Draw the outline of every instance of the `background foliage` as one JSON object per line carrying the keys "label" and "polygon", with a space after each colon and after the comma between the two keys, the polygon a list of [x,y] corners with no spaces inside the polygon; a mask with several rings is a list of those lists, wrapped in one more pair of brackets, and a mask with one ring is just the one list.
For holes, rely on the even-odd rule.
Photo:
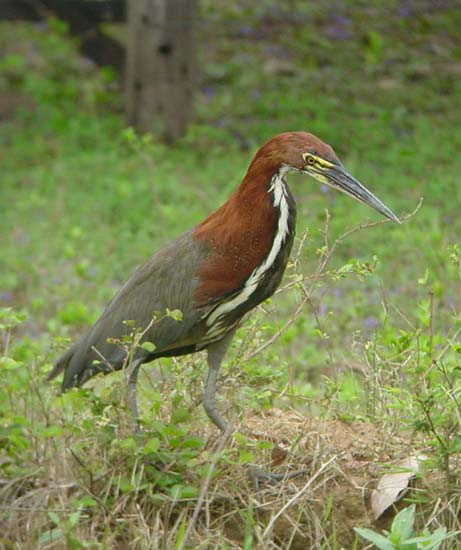
{"label": "background foliage", "polygon": [[[461,305],[459,242],[459,187],[461,131],[458,123],[461,92],[460,6],[455,2],[287,2],[201,2],[200,71],[195,120],[183,142],[167,148],[150,136],[138,137],[123,124],[119,77],[81,58],[63,23],[0,25],[0,194],[0,288],[2,355],[0,489],[7,509],[2,543],[8,548],[117,548],[129,542],[135,547],[181,548],[185,536],[195,536],[196,547],[287,548],[297,537],[263,530],[270,522],[241,491],[246,482],[241,466],[249,461],[269,462],[274,443],[244,435],[247,417],[276,406],[332,421],[362,422],[406,441],[397,445],[390,435],[391,457],[423,446],[431,457],[431,476],[445,480],[443,514],[429,513],[439,494],[430,483],[417,497],[428,506],[420,521],[458,529],[459,389],[459,313]],[[298,204],[298,236],[306,238],[285,279],[286,289],[242,326],[222,380],[221,396],[230,416],[239,410],[242,434],[224,451],[217,479],[223,488],[209,502],[217,517],[239,511],[232,524],[198,522],[187,532],[195,501],[212,459],[214,440],[199,405],[203,372],[203,356],[165,361],[145,369],[143,405],[146,433],[141,443],[132,437],[119,376],[96,381],[93,388],[58,397],[56,387],[42,384],[58,352],[95,320],[104,304],[133,269],[167,241],[192,226],[225,200],[238,184],[253,153],[262,142],[280,131],[307,129],[333,145],[346,167],[400,215],[414,210],[423,196],[423,206],[401,226],[385,224],[355,232],[337,246],[326,270],[313,280],[309,278],[337,237],[376,216],[361,205],[301,177],[289,180]],[[324,509],[296,508],[302,544],[310,532],[312,548],[336,548],[355,537],[351,528],[369,522],[366,516],[344,519],[333,502]],[[260,353],[258,348],[277,334],[289,320],[289,327]],[[325,209],[329,210],[327,243],[325,239]],[[301,315],[292,315],[307,294]],[[291,445],[295,463],[304,461]]]}

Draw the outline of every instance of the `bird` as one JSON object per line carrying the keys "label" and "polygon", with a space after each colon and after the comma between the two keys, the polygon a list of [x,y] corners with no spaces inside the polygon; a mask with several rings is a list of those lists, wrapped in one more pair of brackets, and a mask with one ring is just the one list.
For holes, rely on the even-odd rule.
{"label": "bird", "polygon": [[[127,336],[133,324],[142,330],[142,340],[134,351],[128,379],[129,396],[128,403],[134,417],[138,418],[136,387],[140,365],[162,357],[180,356],[206,350],[208,370],[202,402],[209,419],[225,434],[232,428],[220,412],[216,402],[216,389],[219,369],[237,328],[245,315],[273,294],[280,284],[287,265],[295,237],[296,205],[287,183],[287,174],[296,172],[311,176],[322,184],[332,187],[371,207],[392,221],[400,223],[398,217],[378,198],[347,171],[332,148],[310,132],[294,131],[276,135],[263,144],[255,154],[241,183],[226,202],[197,225],[170,242],[136,270],[110,301],[97,321],[80,340],[69,348],[56,362],[48,377],[49,381],[63,372],[62,392],[80,386],[95,375],[120,370],[126,365],[126,353],[118,343]],[[168,315],[172,310],[180,310],[181,316]]]}

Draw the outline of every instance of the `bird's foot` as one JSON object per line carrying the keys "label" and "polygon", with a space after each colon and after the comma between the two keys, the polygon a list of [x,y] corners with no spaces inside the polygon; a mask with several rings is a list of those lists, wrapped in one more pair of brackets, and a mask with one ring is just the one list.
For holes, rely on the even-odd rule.
{"label": "bird's foot", "polygon": [[267,483],[271,485],[291,479],[297,477],[308,474],[308,469],[304,469],[298,470],[294,472],[288,472],[281,474],[270,473],[256,464],[248,464],[248,476],[250,479],[256,492],[259,492],[261,484]]}

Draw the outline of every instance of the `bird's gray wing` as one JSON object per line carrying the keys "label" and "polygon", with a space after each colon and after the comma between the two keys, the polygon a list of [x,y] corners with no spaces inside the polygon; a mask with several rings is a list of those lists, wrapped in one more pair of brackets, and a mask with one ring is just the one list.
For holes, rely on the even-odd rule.
{"label": "bird's gray wing", "polygon": [[[98,372],[121,369],[126,354],[122,347],[107,339],[121,339],[133,330],[133,326],[143,331],[152,320],[154,316],[158,318],[147,332],[143,340],[153,342],[155,346],[154,356],[191,346],[198,337],[200,322],[206,309],[194,307],[192,295],[198,283],[196,272],[198,267],[207,256],[208,251],[204,245],[195,241],[190,230],[170,243],[139,268],[135,272],[109,303],[99,319],[82,340],[76,344],[59,359],[49,377],[52,378],[64,370],[63,390],[79,384]],[[182,313],[182,320],[178,321],[164,315],[167,309],[172,310],[179,309]],[[148,358],[149,352],[140,348],[136,353],[144,361]],[[134,325],[128,325],[123,321],[132,321]]]}

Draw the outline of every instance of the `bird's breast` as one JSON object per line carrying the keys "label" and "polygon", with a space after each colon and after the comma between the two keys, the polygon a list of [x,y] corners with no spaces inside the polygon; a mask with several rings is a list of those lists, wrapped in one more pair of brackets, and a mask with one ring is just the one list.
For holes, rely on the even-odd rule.
{"label": "bird's breast", "polygon": [[215,306],[205,315],[209,338],[221,336],[247,312],[273,294],[280,283],[288,261],[294,238],[296,209],[294,201],[283,180],[275,180],[257,200],[247,202],[236,209],[234,205],[225,205],[201,225],[197,229],[194,237],[208,242],[210,253],[205,262],[198,268],[198,284],[194,297],[197,302]]}

